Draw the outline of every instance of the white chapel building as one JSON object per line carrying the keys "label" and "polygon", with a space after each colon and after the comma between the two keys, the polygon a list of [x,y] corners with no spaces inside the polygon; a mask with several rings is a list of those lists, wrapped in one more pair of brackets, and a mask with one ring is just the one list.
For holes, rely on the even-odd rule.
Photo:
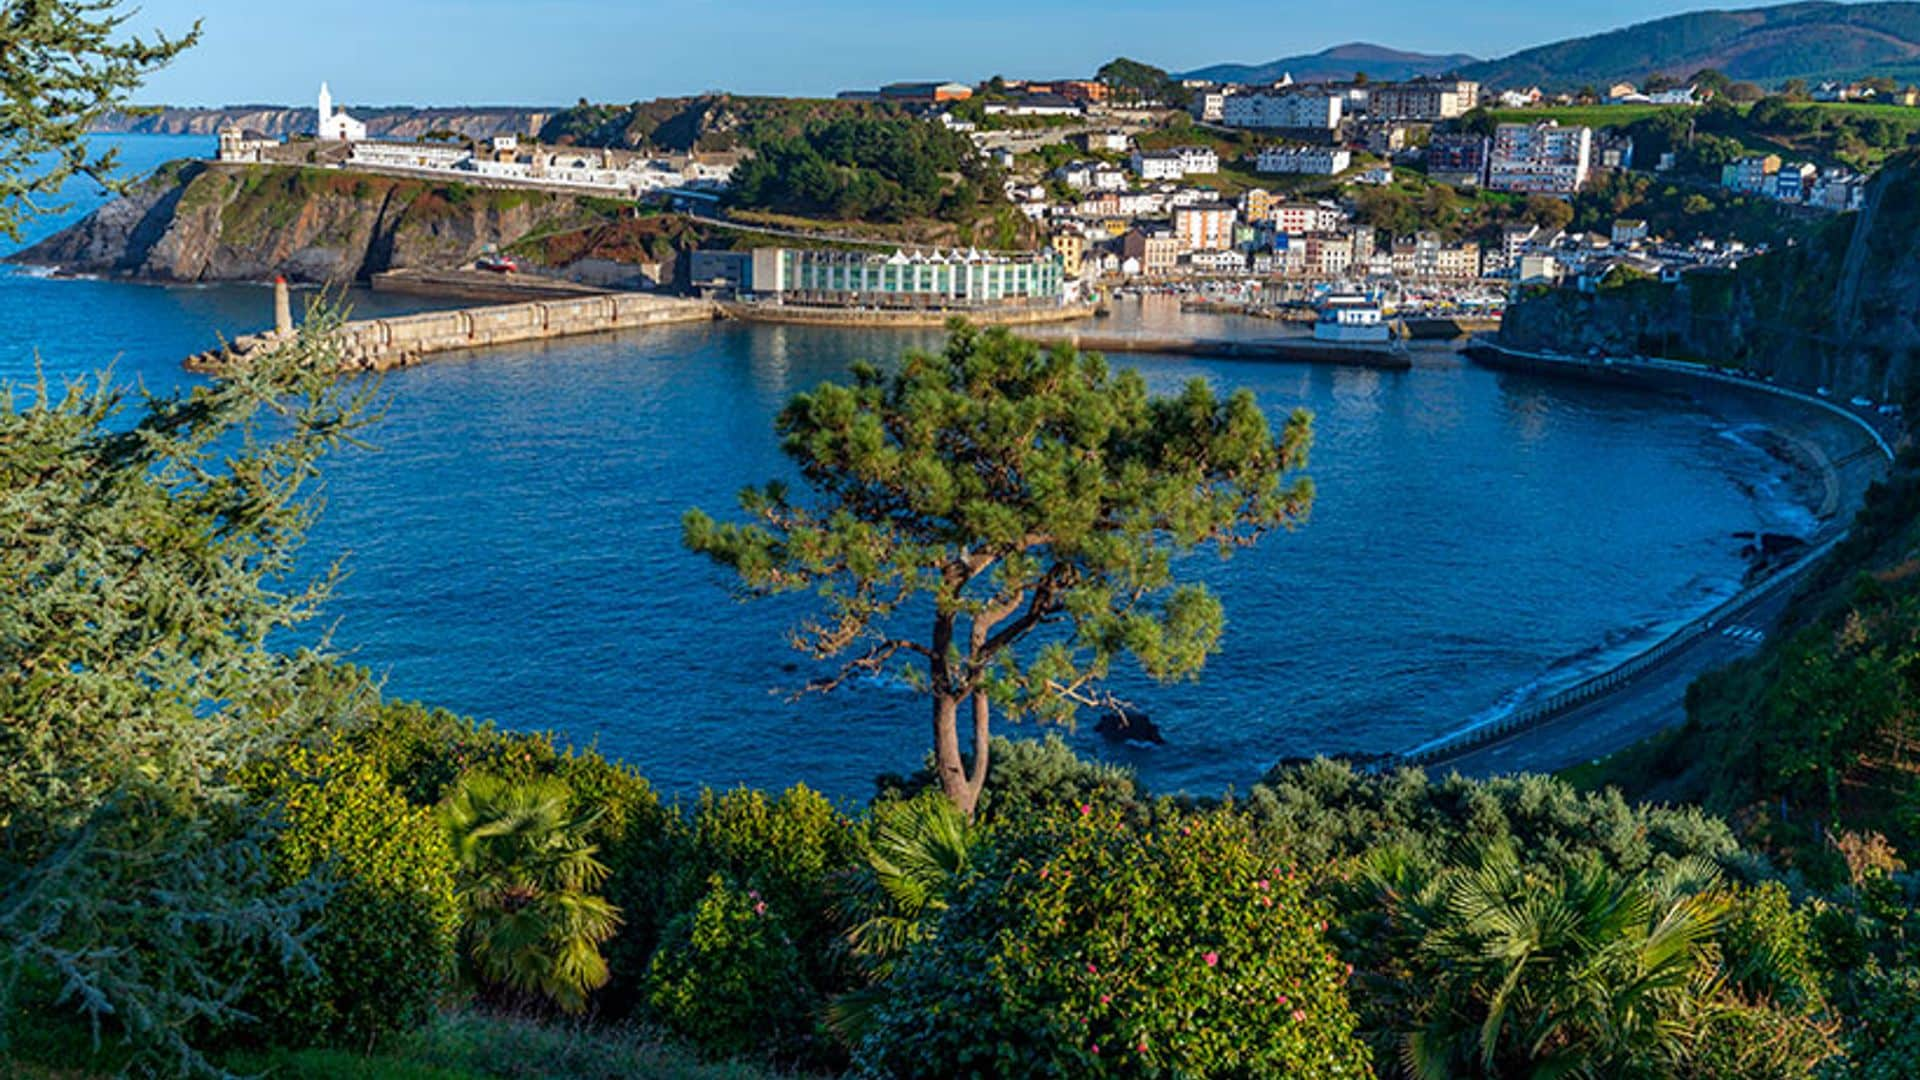
{"label": "white chapel building", "polygon": [[333,100],[327,84],[323,82],[318,93],[318,118],[315,137],[324,141],[343,141],[354,142],[367,140],[367,124],[353,118],[343,111],[334,111]]}

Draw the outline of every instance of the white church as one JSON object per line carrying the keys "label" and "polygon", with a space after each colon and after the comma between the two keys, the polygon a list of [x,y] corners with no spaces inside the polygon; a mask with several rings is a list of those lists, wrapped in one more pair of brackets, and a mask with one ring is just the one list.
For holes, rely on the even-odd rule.
{"label": "white church", "polygon": [[355,119],[343,111],[334,111],[333,99],[327,84],[323,82],[319,91],[317,105],[318,118],[315,135],[318,140],[331,141],[359,142],[367,139],[367,128],[365,123]]}

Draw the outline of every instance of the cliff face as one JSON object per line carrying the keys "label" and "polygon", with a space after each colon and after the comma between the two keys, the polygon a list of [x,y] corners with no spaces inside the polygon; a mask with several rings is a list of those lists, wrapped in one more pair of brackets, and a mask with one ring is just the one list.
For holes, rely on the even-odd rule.
{"label": "cliff face", "polygon": [[[95,132],[213,136],[223,127],[231,124],[278,137],[313,133],[318,122],[315,108],[262,105],[213,108],[164,108],[135,115],[111,113],[93,126]],[[551,109],[511,107],[369,109],[347,106],[348,113],[367,123],[370,136],[413,141],[435,131],[454,131],[471,138],[486,138],[501,134],[529,135],[539,132],[555,112]]]}
{"label": "cliff face", "polygon": [[1689,358],[1750,370],[1802,386],[1826,386],[1842,396],[1865,395],[1877,400],[1904,400],[1920,372],[1920,154],[1910,153],[1889,162],[1873,183],[1865,209],[1837,219],[1808,242],[1746,262],[1735,273],[1690,273],[1676,287],[1640,282],[1587,295],[1566,288],[1534,295],[1509,307],[1500,340],[1521,348],[1551,348],[1580,354],[1590,349]]}
{"label": "cliff face", "polygon": [[194,162],[168,165],[128,196],[99,209],[74,226],[14,256],[12,261],[57,267],[72,272],[121,275],[166,281],[258,280],[282,274],[296,281],[343,282],[398,268],[444,268],[468,261],[492,246],[505,246],[541,227],[567,219],[580,211],[576,199],[554,194],[480,189],[432,182],[290,166],[231,166]]}

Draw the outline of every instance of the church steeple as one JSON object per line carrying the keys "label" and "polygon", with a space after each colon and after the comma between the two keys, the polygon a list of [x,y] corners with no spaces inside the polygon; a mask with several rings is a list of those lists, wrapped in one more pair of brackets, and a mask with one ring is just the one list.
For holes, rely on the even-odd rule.
{"label": "church steeple", "polygon": [[322,130],[332,115],[332,97],[327,83],[323,80],[318,95],[318,124]]}

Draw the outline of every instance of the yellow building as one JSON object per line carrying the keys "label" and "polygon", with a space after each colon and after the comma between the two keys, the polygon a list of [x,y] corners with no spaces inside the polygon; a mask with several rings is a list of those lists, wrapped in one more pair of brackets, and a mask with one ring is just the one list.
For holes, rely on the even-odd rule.
{"label": "yellow building", "polygon": [[1082,275],[1088,244],[1086,237],[1079,233],[1071,231],[1061,231],[1052,237],[1052,248],[1060,256],[1063,272],[1066,278],[1075,279]]}

